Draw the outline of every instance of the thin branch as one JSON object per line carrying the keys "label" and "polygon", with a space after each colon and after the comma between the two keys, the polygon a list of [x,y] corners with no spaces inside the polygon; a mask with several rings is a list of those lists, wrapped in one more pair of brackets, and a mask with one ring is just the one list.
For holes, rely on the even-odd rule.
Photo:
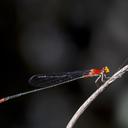
{"label": "thin branch", "polygon": [[111,77],[102,85],[101,86],[100,88],[99,88],[86,100],[77,111],[73,116],[66,127],[67,128],[73,128],[74,125],[78,119],[88,107],[92,102],[93,101],[95,100],[97,96],[103,92],[109,85],[117,79],[122,77],[122,75],[128,71],[128,65],[125,66],[121,69],[118,71]]}

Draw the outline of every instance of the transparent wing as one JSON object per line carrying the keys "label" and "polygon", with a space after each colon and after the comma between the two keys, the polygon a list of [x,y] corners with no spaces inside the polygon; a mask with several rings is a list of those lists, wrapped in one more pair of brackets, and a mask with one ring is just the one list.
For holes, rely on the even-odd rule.
{"label": "transparent wing", "polygon": [[34,86],[39,87],[45,87],[50,86],[63,84],[68,82],[76,80],[84,77],[84,75],[87,75],[89,71],[76,71],[72,72],[68,72],[60,73],[55,73],[47,75],[39,74],[33,76],[29,79],[29,83]]}

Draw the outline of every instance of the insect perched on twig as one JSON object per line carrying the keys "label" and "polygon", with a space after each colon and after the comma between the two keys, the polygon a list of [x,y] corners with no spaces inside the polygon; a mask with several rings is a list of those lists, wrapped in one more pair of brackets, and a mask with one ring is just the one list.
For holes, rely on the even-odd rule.
{"label": "insect perched on twig", "polygon": [[2,103],[6,101],[20,97],[24,95],[25,95],[36,92],[50,88],[70,82],[76,80],[83,78],[97,77],[97,79],[95,81],[96,84],[100,79],[102,83],[103,82],[106,81],[103,79],[107,78],[106,76],[110,71],[110,69],[106,66],[100,69],[93,68],[93,69],[81,71],[66,72],[62,73],[55,73],[47,75],[42,74],[34,75],[29,79],[29,83],[32,85],[40,87],[40,88],[35,89],[28,91],[24,92],[9,96],[5,97],[0,99],[0,103]]}

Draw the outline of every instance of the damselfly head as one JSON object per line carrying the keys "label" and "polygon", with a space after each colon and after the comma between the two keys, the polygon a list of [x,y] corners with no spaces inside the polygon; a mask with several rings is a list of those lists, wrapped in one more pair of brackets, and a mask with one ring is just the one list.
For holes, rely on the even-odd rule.
{"label": "damselfly head", "polygon": [[110,73],[110,69],[106,66],[104,67],[104,71],[107,75],[107,73]]}

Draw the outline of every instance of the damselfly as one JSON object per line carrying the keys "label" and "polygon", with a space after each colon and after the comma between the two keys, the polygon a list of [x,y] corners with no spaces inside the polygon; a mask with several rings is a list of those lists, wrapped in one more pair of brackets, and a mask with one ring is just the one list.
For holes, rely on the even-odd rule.
{"label": "damselfly", "polygon": [[20,97],[24,95],[25,95],[36,92],[50,88],[55,87],[59,85],[63,85],[62,84],[70,82],[76,80],[83,78],[97,77],[96,81],[94,82],[97,83],[97,81],[102,80],[100,81],[104,82],[104,78],[106,78],[106,73],[107,75],[110,71],[108,67],[106,66],[100,69],[92,69],[84,71],[75,71],[71,72],[57,73],[46,75],[40,74],[32,76],[29,80],[29,83],[32,85],[40,87],[41,88],[37,88],[29,91],[24,92],[9,96],[5,97],[0,99],[0,103],[2,103],[6,101]]}

